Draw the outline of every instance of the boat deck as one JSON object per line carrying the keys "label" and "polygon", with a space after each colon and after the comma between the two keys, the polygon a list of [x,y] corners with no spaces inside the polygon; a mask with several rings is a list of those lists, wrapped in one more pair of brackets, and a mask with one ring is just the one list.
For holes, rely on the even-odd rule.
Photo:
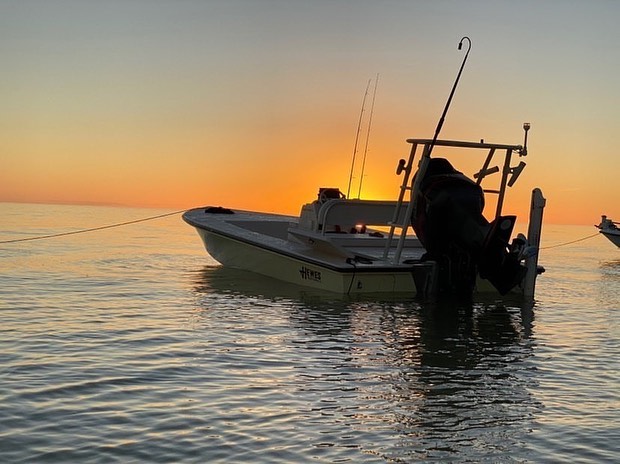
{"label": "boat deck", "polygon": [[298,217],[275,214],[250,212],[241,210],[230,210],[233,214],[220,214],[206,213],[204,207],[187,211],[183,217],[185,221],[199,229],[271,251],[343,271],[351,270],[352,263],[357,270],[407,269],[412,263],[420,260],[425,251],[414,236],[406,238],[406,245],[401,255],[401,264],[395,264],[389,259],[393,253],[387,259],[383,259],[387,233],[380,236],[373,236],[368,233],[318,233],[297,228]]}

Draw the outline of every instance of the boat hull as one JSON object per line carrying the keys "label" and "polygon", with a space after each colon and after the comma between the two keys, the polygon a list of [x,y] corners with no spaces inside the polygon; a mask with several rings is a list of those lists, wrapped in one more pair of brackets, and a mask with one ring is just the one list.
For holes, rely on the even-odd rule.
{"label": "boat hull", "polygon": [[[387,240],[382,234],[335,234],[303,233],[296,217],[210,207],[188,210],[182,218],[197,231],[208,254],[223,266],[249,271],[276,279],[280,281],[322,291],[343,294],[399,294],[411,296],[433,297],[442,291],[439,287],[441,269],[437,262],[422,259],[425,251],[417,239],[406,239],[401,261],[396,265],[391,258],[395,248],[390,248],[389,259],[384,257]],[[491,283],[477,274],[474,293],[498,293]],[[510,292],[528,295],[522,283]],[[537,273],[536,265],[530,272]]]}
{"label": "boat hull", "polygon": [[416,293],[413,269],[385,269],[375,270],[357,267],[352,264],[340,267],[331,266],[298,256],[287,254],[208,230],[196,227],[207,252],[217,261],[225,266],[252,271],[281,281],[325,291],[344,294],[389,293]]}
{"label": "boat hull", "polygon": [[602,236],[603,235],[614,244],[618,247],[620,248],[620,230],[614,231],[616,230],[612,231],[601,231]]}

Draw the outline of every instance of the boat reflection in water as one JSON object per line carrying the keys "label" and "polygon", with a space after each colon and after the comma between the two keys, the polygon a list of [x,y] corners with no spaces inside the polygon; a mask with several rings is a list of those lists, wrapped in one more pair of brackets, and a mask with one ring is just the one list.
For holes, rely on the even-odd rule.
{"label": "boat reflection in water", "polygon": [[[504,298],[501,304],[482,300],[465,303],[461,300],[440,298],[430,304],[409,299],[338,297],[319,292],[310,294],[306,288],[281,284],[253,273],[221,267],[206,267],[192,280],[198,304],[197,317],[207,333],[223,325],[238,330],[235,347],[244,346],[244,338],[252,338],[251,347],[241,356],[269,360],[263,373],[257,371],[258,378],[271,377],[264,396],[271,399],[260,408],[283,408],[277,398],[282,394],[290,408],[285,415],[314,446],[350,446],[387,459],[411,461],[422,459],[504,459],[506,455],[527,457],[526,439],[535,417],[542,407],[529,391],[537,383],[535,369],[531,363],[533,314],[532,307],[520,299],[513,305]],[[227,298],[232,311],[217,310]],[[268,370],[278,365],[275,375]],[[250,374],[244,381],[252,385]]]}

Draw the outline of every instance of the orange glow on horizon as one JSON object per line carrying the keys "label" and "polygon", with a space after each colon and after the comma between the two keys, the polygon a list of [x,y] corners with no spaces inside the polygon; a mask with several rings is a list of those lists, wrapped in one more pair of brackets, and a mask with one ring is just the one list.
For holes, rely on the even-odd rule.
{"label": "orange glow on horizon", "polygon": [[[0,186],[0,201],[123,205],[174,209],[210,205],[297,215],[302,204],[315,200],[319,187],[337,187],[346,193],[349,176],[352,150],[351,121],[324,122],[317,130],[322,134],[318,139],[298,124],[285,134],[269,132],[247,140],[219,140],[216,145],[200,134],[194,134],[193,142],[176,145],[172,139],[157,139],[157,146],[146,140],[135,140],[117,151],[114,156],[105,156],[103,147],[92,151],[88,157],[71,155],[71,151],[87,149],[81,142],[73,146],[65,140],[53,154],[54,143],[50,142],[45,159],[40,156],[36,147],[14,144],[10,149],[23,152],[22,165],[10,165],[3,171]],[[550,152],[544,153],[533,143],[526,161],[528,165],[514,187],[509,189],[504,209],[505,214],[517,214],[520,223],[527,223],[531,189],[539,186],[547,199],[544,223],[580,224],[592,225],[602,213],[612,217],[620,217],[615,205],[614,173],[610,170],[601,173],[566,173],[567,169],[579,169],[552,162],[559,157]],[[410,145],[405,142],[405,134],[395,140],[388,140],[393,134],[379,122],[367,156],[361,199],[396,199],[401,179],[394,173],[398,160],[408,156]],[[359,167],[361,154],[358,153],[350,197],[356,198],[359,190]],[[474,162],[455,166],[471,176],[485,156],[483,152]],[[492,216],[494,209],[494,197],[487,195],[486,216]],[[515,157],[513,165],[521,160]]]}

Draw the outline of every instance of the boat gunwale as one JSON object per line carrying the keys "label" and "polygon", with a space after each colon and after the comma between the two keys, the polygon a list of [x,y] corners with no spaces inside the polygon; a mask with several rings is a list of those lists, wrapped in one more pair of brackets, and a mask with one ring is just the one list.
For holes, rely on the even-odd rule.
{"label": "boat gunwale", "polygon": [[[188,217],[188,213],[193,212],[197,212],[204,208],[197,208],[186,211],[182,216],[183,220],[190,225],[194,227],[230,240],[291,258],[311,265],[323,267],[332,271],[344,273],[388,273],[392,272],[405,273],[412,272],[418,263],[411,263],[396,265],[388,261],[375,260],[371,265],[365,264],[360,262],[353,264],[348,263],[347,260],[343,260],[343,266],[338,266],[325,261],[321,261],[308,257],[302,254],[292,252],[283,247],[277,248],[257,241],[234,235],[198,222]],[[385,262],[387,265],[379,267],[376,266],[375,262]],[[295,217],[275,214],[273,216],[290,217]],[[231,221],[228,225],[234,225]],[[285,241],[274,237],[275,239]]]}

